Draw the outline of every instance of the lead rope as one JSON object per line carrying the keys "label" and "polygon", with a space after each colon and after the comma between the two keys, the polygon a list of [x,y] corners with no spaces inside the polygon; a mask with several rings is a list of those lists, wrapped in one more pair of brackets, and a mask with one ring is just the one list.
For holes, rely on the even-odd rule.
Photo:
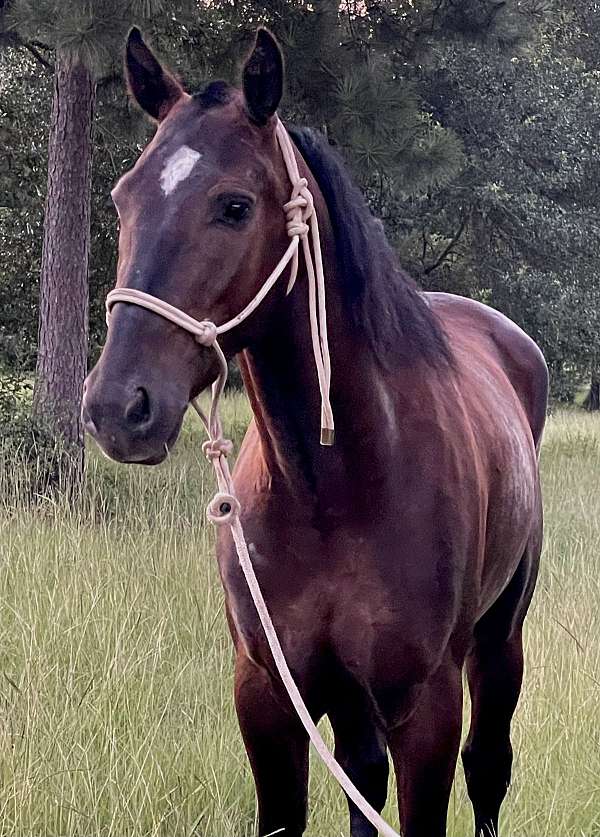
{"label": "lead rope", "polygon": [[[334,424],[329,395],[331,372],[327,333],[325,284],[318,224],[312,197],[305,178],[300,177],[292,143],[282,123],[278,120],[276,129],[278,141],[293,188],[291,200],[284,205],[290,243],[283,257],[257,294],[238,315],[220,326],[208,321],[199,321],[166,302],[136,289],[118,288],[109,293],[106,301],[107,323],[113,306],[119,302],[131,303],[152,311],[193,334],[198,344],[215,349],[219,364],[218,376],[212,387],[208,416],[202,409],[197,398],[190,402],[207,430],[208,440],[203,443],[203,452],[214,468],[218,491],[207,506],[207,517],[214,525],[229,525],[242,570],[264,631],[278,672],[294,707],[317,753],[351,800],[383,837],[400,837],[370,804],[355,786],[326,745],[303,700],[288,666],[252,564],[240,519],[241,506],[236,496],[227,458],[233,448],[232,442],[223,436],[219,405],[228,375],[227,362],[218,341],[218,336],[232,329],[248,317],[260,304],[291,261],[291,270],[286,293],[292,291],[298,272],[298,248],[301,240],[308,278],[310,326],[315,363],[321,396],[321,445],[332,445],[334,440]],[[312,237],[312,253],[308,234]]]}

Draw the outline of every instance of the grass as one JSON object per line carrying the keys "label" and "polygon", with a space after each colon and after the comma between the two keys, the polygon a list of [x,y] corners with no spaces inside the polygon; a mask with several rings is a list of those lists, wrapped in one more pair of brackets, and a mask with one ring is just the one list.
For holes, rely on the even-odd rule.
{"label": "grass", "polygon": [[[33,510],[15,501],[21,473],[19,463],[4,462],[0,482],[0,837],[169,836],[227,837],[256,834],[253,787],[232,705],[232,652],[223,614],[223,599],[213,556],[213,532],[204,519],[204,506],[213,489],[212,475],[200,455],[200,431],[188,424],[174,456],[162,467],[150,470],[115,466],[91,451],[84,503],[77,511],[48,499]],[[600,492],[600,419],[576,411],[551,416],[542,455],[548,533],[543,568],[526,634],[527,680],[514,726],[515,779],[504,807],[502,834],[555,837],[600,835]],[[338,787],[312,759],[309,836],[347,835],[345,805]],[[471,834],[471,814],[460,769],[451,802],[449,834]],[[239,440],[248,415],[245,401],[230,399],[225,422]],[[397,824],[392,792],[386,815]]]}

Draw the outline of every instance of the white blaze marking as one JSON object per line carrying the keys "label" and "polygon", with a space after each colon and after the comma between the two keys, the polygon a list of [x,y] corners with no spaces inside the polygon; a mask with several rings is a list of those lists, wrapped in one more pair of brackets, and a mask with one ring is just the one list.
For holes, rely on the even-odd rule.
{"label": "white blaze marking", "polygon": [[167,159],[160,177],[161,186],[165,195],[170,195],[180,182],[187,178],[201,156],[199,152],[185,145],[183,145]]}

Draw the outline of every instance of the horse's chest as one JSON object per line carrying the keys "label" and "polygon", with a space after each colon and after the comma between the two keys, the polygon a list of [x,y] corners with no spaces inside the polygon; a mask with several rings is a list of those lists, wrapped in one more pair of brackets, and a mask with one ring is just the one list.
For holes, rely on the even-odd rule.
{"label": "horse's chest", "polygon": [[[296,643],[305,655],[309,643],[321,643],[327,630],[342,602],[351,597],[360,597],[366,604],[370,596],[359,593],[365,586],[365,578],[359,579],[349,566],[348,555],[353,555],[363,566],[368,566],[369,546],[365,539],[348,537],[342,532],[338,532],[333,542],[324,543],[316,531],[298,529],[283,538],[264,529],[248,538],[250,557],[269,610],[283,645],[292,653]],[[227,599],[228,610],[236,631],[253,658],[259,652],[264,638],[256,611],[233,549],[229,547],[220,550],[220,566]]]}
{"label": "horse's chest", "polygon": [[[290,666],[303,680],[321,671],[323,659],[334,659],[361,678],[377,675],[375,658],[398,657],[394,677],[398,676],[409,660],[414,668],[424,621],[435,622],[435,628],[429,626],[425,633],[440,650],[447,640],[454,596],[452,589],[440,591],[440,569],[436,561],[421,562],[413,555],[407,560],[400,542],[393,532],[377,532],[368,537],[341,529],[325,540],[315,531],[295,532],[292,541],[254,532],[249,541],[250,555],[269,610]],[[229,615],[235,634],[249,656],[259,663],[266,663],[270,657],[255,609],[234,553],[231,549],[223,549],[220,562]],[[414,603],[419,601],[419,614],[414,614]]]}

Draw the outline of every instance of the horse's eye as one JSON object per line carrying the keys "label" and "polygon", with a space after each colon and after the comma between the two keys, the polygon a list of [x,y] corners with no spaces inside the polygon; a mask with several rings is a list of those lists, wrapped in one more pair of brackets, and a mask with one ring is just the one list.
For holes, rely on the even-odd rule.
{"label": "horse's eye", "polygon": [[247,217],[250,211],[251,207],[250,203],[237,199],[228,202],[223,209],[222,217],[226,221],[234,224],[239,223]]}

